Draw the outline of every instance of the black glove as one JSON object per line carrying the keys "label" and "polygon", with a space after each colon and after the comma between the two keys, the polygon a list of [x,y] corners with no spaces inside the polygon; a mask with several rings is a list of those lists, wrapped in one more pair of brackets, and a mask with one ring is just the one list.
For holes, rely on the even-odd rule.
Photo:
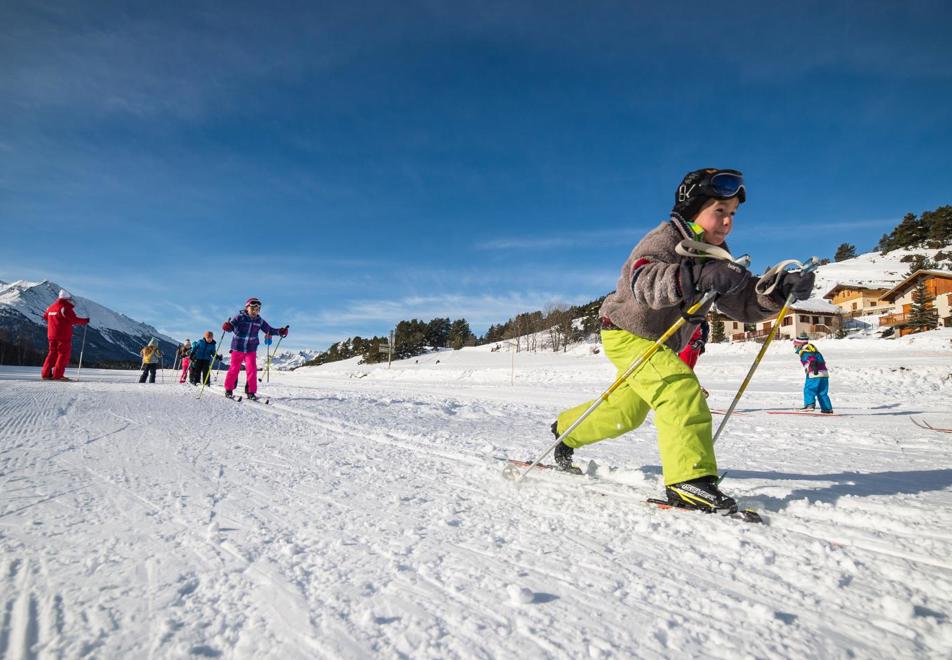
{"label": "black glove", "polygon": [[811,370],[815,375],[819,373],[819,364],[817,360],[813,360],[810,362],[810,366]]}
{"label": "black glove", "polygon": [[694,340],[690,344],[690,348],[703,354],[705,342],[699,338]]}
{"label": "black glove", "polygon": [[749,281],[751,276],[750,272],[742,266],[726,260],[711,260],[701,263],[695,263],[690,269],[690,276],[693,281],[693,288],[699,295],[713,290],[722,295],[732,295],[742,290]]}
{"label": "black glove", "polygon": [[784,304],[788,295],[793,294],[792,301],[804,300],[810,297],[814,285],[815,275],[813,271],[806,273],[790,271],[782,273],[781,278],[771,294],[771,297],[779,304]]}

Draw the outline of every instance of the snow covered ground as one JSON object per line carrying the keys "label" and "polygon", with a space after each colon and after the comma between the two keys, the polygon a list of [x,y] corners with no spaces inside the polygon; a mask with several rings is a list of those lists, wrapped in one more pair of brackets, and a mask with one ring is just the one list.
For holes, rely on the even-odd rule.
{"label": "snow covered ground", "polygon": [[[79,383],[40,383],[36,369],[0,368],[0,657],[538,658],[693,657],[949,658],[952,648],[952,436],[917,428],[909,416],[952,427],[952,330],[894,340],[857,339],[818,342],[832,369],[833,418],[767,414],[799,405],[802,376],[789,342],[772,346],[717,447],[726,490],[765,513],[767,526],[649,507],[643,499],[663,493],[653,426],[577,451],[578,460],[598,463],[593,478],[538,472],[518,486],[502,478],[498,456],[530,458],[552,442],[547,428],[558,411],[599,394],[615,377],[607,360],[583,345],[564,355],[491,352],[488,347],[438,353],[386,367],[348,362],[270,375],[270,405],[228,402],[217,385],[204,399],[166,374],[165,384],[139,385],[133,372],[83,370]],[[697,369],[715,408],[727,408],[758,347],[754,345],[711,346]]]}

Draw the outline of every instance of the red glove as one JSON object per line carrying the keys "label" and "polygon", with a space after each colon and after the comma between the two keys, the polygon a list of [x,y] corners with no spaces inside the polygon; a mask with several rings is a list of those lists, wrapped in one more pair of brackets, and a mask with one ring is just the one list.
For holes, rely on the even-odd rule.
{"label": "red glove", "polygon": [[287,336],[288,332],[289,326],[284,326],[283,328],[279,329],[278,333],[282,338]]}
{"label": "red glove", "polygon": [[233,328],[232,324],[229,322],[224,322],[222,326],[222,330],[226,332],[230,332],[234,329]]}

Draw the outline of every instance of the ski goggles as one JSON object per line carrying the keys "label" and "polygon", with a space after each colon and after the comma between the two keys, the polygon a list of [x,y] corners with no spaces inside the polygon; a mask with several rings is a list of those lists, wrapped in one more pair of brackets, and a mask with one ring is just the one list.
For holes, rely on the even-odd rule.
{"label": "ski goggles", "polygon": [[746,191],[743,176],[739,174],[728,172],[718,172],[709,179],[706,186],[711,193],[718,198],[727,199],[740,195],[745,198]]}

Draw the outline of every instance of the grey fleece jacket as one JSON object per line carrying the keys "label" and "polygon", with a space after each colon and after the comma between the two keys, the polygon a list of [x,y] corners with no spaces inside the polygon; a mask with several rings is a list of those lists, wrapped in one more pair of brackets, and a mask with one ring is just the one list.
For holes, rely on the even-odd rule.
{"label": "grey fleece jacket", "polygon": [[[681,264],[688,259],[675,253],[675,246],[685,238],[698,239],[676,218],[672,218],[647,234],[635,247],[622,267],[616,290],[607,296],[600,309],[600,315],[617,327],[649,340],[656,340],[675,323],[683,311],[696,302],[701,294],[693,291],[682,292],[680,278]],[[746,287],[736,294],[716,298],[716,304],[719,311],[734,320],[747,323],[757,322],[775,315],[781,306],[767,296],[757,294],[754,288],[759,278],[752,276]],[[687,345],[695,329],[694,324],[686,323],[665,342],[672,350],[679,352]],[[697,311],[698,316],[708,313],[711,303]],[[726,244],[719,247],[728,249]]]}

